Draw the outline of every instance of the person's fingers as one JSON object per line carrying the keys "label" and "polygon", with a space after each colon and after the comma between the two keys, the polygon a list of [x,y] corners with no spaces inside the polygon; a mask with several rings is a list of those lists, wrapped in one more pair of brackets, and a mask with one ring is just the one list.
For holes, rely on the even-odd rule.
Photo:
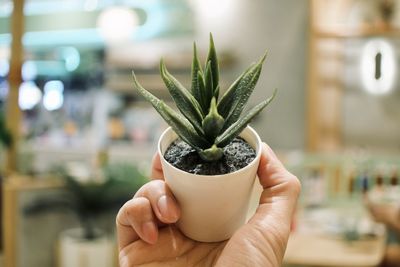
{"label": "person's fingers", "polygon": [[[284,196],[290,199],[296,200],[301,190],[301,185],[297,177],[288,171],[277,157],[271,148],[267,144],[263,143],[262,153],[258,170],[258,175],[260,183],[264,189],[265,196],[278,196],[282,197]],[[267,200],[262,198],[260,200],[261,204]]]}
{"label": "person's fingers", "polygon": [[153,244],[157,241],[157,233],[158,235],[157,225],[159,221],[163,223],[174,223],[179,219],[180,213],[179,207],[174,197],[164,181],[160,180],[154,180],[144,185],[135,195],[134,198],[127,202],[120,210],[117,216],[117,230],[119,247],[122,248],[135,241],[141,239],[148,243]]}
{"label": "person's fingers", "polygon": [[164,180],[164,176],[161,163],[160,157],[159,153],[157,153],[153,156],[152,163],[152,168],[151,175],[151,179],[157,179]]}
{"label": "person's fingers", "polygon": [[[288,172],[272,150],[265,144],[263,144],[262,153],[258,170],[258,175],[260,183],[263,187],[263,191],[261,195],[259,205],[256,212],[246,225],[241,228],[236,237],[249,242],[257,242],[259,246],[260,257],[265,257],[264,250],[271,250],[275,255],[276,265],[280,265],[284,254],[290,231],[291,220],[296,206],[297,200],[300,190],[300,184],[297,178],[292,173]],[[229,259],[223,259],[229,262]]]}
{"label": "person's fingers", "polygon": [[364,202],[365,206],[369,212],[370,212],[372,216],[376,216],[375,215],[377,209],[376,208],[376,204],[372,203],[368,197],[364,199]]}
{"label": "person's fingers", "polygon": [[301,189],[301,185],[298,179],[286,169],[269,146],[263,143],[262,153],[258,170],[259,181],[264,189],[261,195],[258,209],[250,222],[259,225],[263,225],[267,222],[268,225],[278,223],[280,227],[284,227],[283,232],[289,234],[288,230],[290,227],[292,217],[297,204],[297,200]]}
{"label": "person's fingers", "polygon": [[175,223],[179,219],[180,215],[180,209],[175,198],[170,190],[164,181],[160,180],[153,180],[148,183],[140,189],[139,189],[135,195],[135,197],[144,197],[148,199],[151,203],[152,209],[157,218],[163,223]]}
{"label": "person's fingers", "polygon": [[173,226],[169,226],[162,229],[159,234],[157,244],[153,245],[140,241],[134,242],[130,244],[122,250],[120,252],[119,257],[120,267],[136,266],[152,262],[161,262],[177,258],[193,248],[195,242],[185,237]]}
{"label": "person's fingers", "polygon": [[116,220],[117,228],[118,244],[120,249],[121,249],[140,238],[145,241],[153,245],[157,240],[158,231],[153,213],[150,202],[147,198],[141,197],[136,197],[125,203],[118,213]]}
{"label": "person's fingers", "polygon": [[265,143],[263,143],[262,152],[259,166],[258,170],[258,174],[260,182],[264,189],[284,184],[285,185],[290,183],[291,187],[286,187],[283,189],[291,189],[299,191],[300,187],[300,184],[297,178],[288,171],[277,157],[273,150]]}
{"label": "person's fingers", "polygon": [[226,242],[203,243],[194,241],[191,239],[185,236],[173,225],[168,226],[159,231],[159,238],[157,244],[151,245],[141,241],[140,240],[129,245],[120,252],[119,257],[120,265],[121,267],[134,266],[170,266],[172,261],[174,266],[214,266],[213,262],[223,248]]}

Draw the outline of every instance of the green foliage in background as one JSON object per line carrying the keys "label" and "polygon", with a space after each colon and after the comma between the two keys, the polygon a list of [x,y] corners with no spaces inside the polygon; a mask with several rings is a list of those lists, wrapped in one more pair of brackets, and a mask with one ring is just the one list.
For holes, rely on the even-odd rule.
{"label": "green foliage in background", "polygon": [[10,131],[6,128],[6,124],[5,119],[2,113],[0,113],[0,143],[6,147],[10,147],[12,143],[12,137]]}
{"label": "green foliage in background", "polygon": [[143,184],[147,182],[147,178],[142,174],[138,170],[134,165],[120,163],[108,165],[103,169],[104,180],[84,183],[80,182],[75,178],[70,175],[63,169],[59,169],[57,172],[60,177],[65,180],[66,190],[66,194],[59,194],[55,196],[38,198],[24,209],[27,214],[37,214],[50,211],[55,211],[68,210],[73,212],[78,218],[84,230],[85,239],[91,239],[95,238],[95,219],[99,216],[111,212],[115,212],[127,201],[132,198],[134,194]]}
{"label": "green foliage in background", "polygon": [[153,106],[179,137],[196,150],[204,161],[217,161],[223,156],[223,148],[239,135],[255,116],[261,112],[273,99],[276,94],[276,89],[272,96],[254,107],[241,118],[241,115],[259,79],[266,54],[257,62],[253,64],[245,71],[241,75],[220,98],[219,71],[219,64],[212,36],[210,33],[210,44],[207,59],[203,70],[198,58],[195,43],[191,79],[191,91],[187,90],[178,80],[169,73],[163,61],[160,62],[160,70],[162,78],[180,113],[175,111],[140,85],[133,72],[134,86]]}

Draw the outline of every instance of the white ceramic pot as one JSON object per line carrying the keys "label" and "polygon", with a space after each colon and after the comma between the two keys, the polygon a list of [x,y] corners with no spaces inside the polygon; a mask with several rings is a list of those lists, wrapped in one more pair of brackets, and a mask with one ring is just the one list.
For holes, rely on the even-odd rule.
{"label": "white ceramic pot", "polygon": [[109,239],[102,231],[96,231],[96,237],[90,240],[83,238],[83,230],[80,228],[65,230],[60,234],[59,243],[59,267],[108,267],[113,266],[115,255],[115,247],[114,242]]}
{"label": "white ceramic pot", "polygon": [[240,136],[250,144],[256,151],[256,157],[249,165],[235,172],[223,175],[196,175],[180,170],[169,163],[164,159],[163,154],[169,146],[177,137],[174,131],[170,128],[165,131],[160,138],[158,148],[161,158],[162,166],[166,182],[170,188],[179,203],[181,210],[181,217],[177,224],[181,231],[187,236],[195,240],[205,242],[215,242],[225,240],[231,237],[236,230],[246,222],[246,217],[261,154],[261,141],[258,135],[251,127],[247,127],[241,132]]}

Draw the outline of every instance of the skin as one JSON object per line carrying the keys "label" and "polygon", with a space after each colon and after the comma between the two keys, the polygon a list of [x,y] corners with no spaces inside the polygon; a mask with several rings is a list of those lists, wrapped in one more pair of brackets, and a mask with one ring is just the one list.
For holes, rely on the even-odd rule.
{"label": "skin", "polygon": [[263,143],[262,154],[258,171],[259,180],[264,189],[260,198],[259,205],[254,216],[244,225],[227,241],[214,243],[203,243],[191,240],[183,235],[173,224],[180,218],[180,209],[172,193],[163,180],[163,174],[158,154],[153,158],[152,176],[154,180],[144,185],[131,200],[126,203],[120,210],[116,218],[119,249],[119,262],[121,267],[142,266],[237,266],[280,266],[283,258],[290,231],[291,222],[300,190],[300,182],[294,175],[287,171],[271,149]]}
{"label": "skin", "polygon": [[[366,205],[373,219],[377,222],[382,223],[393,230],[400,238],[400,211],[398,206],[396,205],[384,203],[374,203],[366,199]],[[396,244],[389,244],[386,248],[384,259],[382,266],[387,267],[391,267],[400,266],[400,245]]]}
{"label": "skin", "polygon": [[381,203],[373,203],[367,200],[367,206],[373,218],[376,222],[379,222],[384,224],[391,228],[395,231],[400,235],[400,214],[399,207],[396,205]]}

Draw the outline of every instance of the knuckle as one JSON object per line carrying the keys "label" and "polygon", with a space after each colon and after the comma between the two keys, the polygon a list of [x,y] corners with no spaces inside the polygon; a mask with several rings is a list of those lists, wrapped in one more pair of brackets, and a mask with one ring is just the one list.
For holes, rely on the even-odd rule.
{"label": "knuckle", "polygon": [[121,217],[123,212],[123,208],[121,207],[117,214],[115,221],[116,225],[119,226],[117,225],[121,224]]}
{"label": "knuckle", "polygon": [[294,175],[292,174],[289,175],[291,176],[290,178],[288,182],[289,182],[289,187],[290,185],[291,190],[294,190],[292,191],[298,195],[299,193],[300,195],[302,185],[301,184],[300,180]]}
{"label": "knuckle", "polygon": [[116,217],[116,223],[117,227],[121,225],[124,226],[129,225],[129,220],[138,220],[136,219],[145,217],[145,215],[151,211],[150,203],[147,199],[142,197],[138,197],[131,200],[125,203],[119,211]]}
{"label": "knuckle", "polygon": [[147,199],[143,197],[139,197],[131,200],[129,204],[126,208],[125,211],[126,215],[129,217],[135,216],[139,214],[142,214],[148,211],[149,202],[148,199]]}
{"label": "knuckle", "polygon": [[116,225],[126,225],[127,211],[132,203],[132,199],[128,201],[119,209],[119,210],[116,217]]}
{"label": "knuckle", "polygon": [[131,262],[128,254],[123,250],[121,250],[119,254],[119,266],[122,267],[132,267],[134,266]]}
{"label": "knuckle", "polygon": [[152,193],[157,192],[159,192],[164,189],[162,188],[165,186],[165,182],[162,180],[153,180],[148,182],[144,185],[136,192],[135,197],[146,196],[152,195]]}
{"label": "knuckle", "polygon": [[271,173],[282,173],[284,170],[283,166],[280,165],[275,163],[270,163],[268,166],[268,172]]}
{"label": "knuckle", "polygon": [[157,189],[161,188],[165,186],[165,182],[162,180],[160,180],[156,179],[158,180],[153,180],[147,183],[148,185],[148,189]]}

